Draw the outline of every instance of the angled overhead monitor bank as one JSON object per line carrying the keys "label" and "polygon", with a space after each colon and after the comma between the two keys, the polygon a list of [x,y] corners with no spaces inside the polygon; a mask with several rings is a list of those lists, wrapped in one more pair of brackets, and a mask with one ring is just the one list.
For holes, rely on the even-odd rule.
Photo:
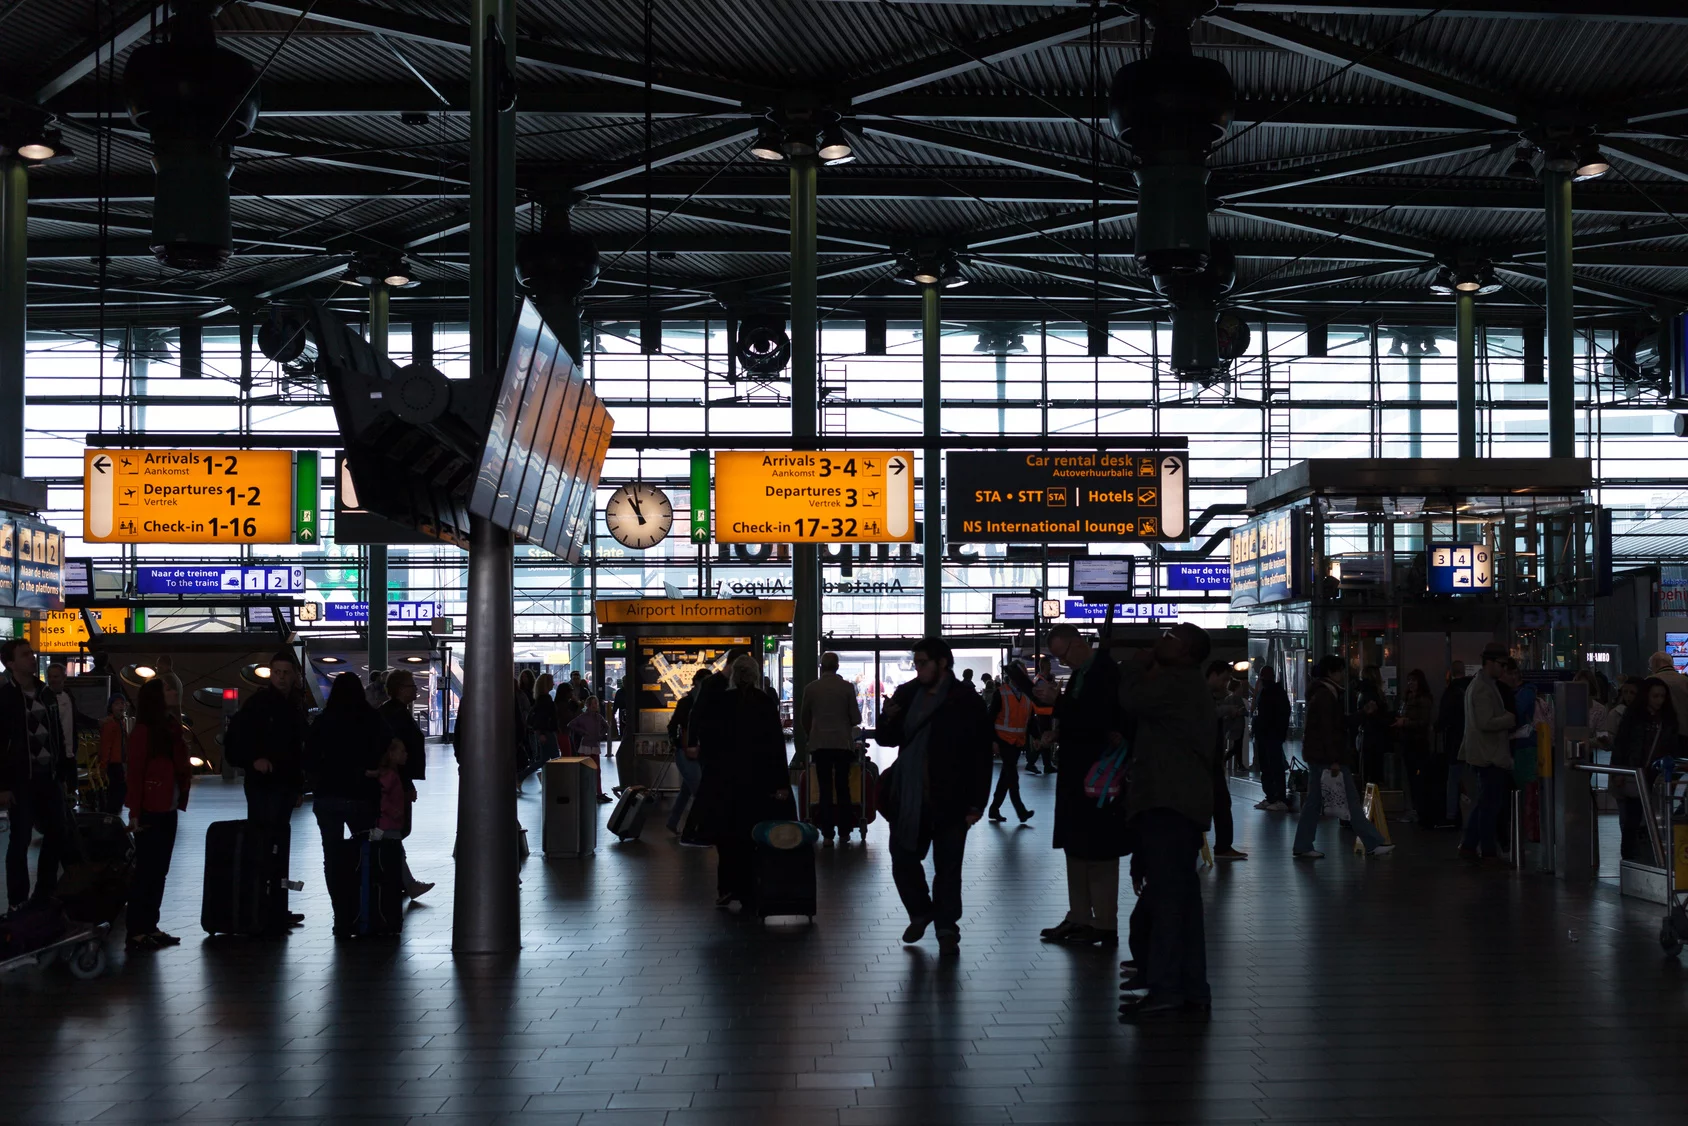
{"label": "angled overhead monitor bank", "polygon": [[613,420],[532,302],[524,302],[468,502],[469,512],[510,530],[518,538],[574,562],[581,558],[590,530],[595,494],[613,430]]}
{"label": "angled overhead monitor bank", "polygon": [[[357,509],[429,538],[467,547],[471,513],[511,532],[517,539],[577,562],[589,537],[596,490],[613,430],[614,421],[531,302],[524,302],[490,418],[480,416],[480,399],[430,366],[397,368],[358,334],[318,305],[312,311],[319,366],[328,384],[345,450],[343,466],[354,488]],[[384,534],[373,542],[398,542],[399,537]]]}

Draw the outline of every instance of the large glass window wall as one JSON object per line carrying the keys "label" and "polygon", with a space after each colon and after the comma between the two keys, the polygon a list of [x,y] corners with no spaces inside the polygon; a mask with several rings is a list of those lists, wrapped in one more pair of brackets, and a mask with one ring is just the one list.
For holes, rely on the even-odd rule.
{"label": "large glass window wall", "polygon": [[[203,341],[202,377],[182,379],[172,330],[33,332],[29,341],[27,473],[50,482],[50,519],[70,533],[72,555],[88,555],[119,582],[149,562],[303,560],[313,598],[331,601],[359,597],[364,549],[333,540],[333,416],[320,382],[308,367],[281,368],[254,352],[251,374],[243,379],[237,330],[210,328]],[[1117,322],[1110,326],[1109,356],[1091,357],[1082,323],[944,321],[944,432],[990,447],[992,437],[1049,435],[1050,444],[1118,435],[1182,435],[1190,440],[1193,512],[1243,500],[1248,482],[1309,457],[1450,457],[1456,453],[1454,348],[1450,329],[1331,324],[1324,357],[1309,357],[1304,324],[1253,324],[1250,350],[1221,384],[1183,382],[1165,364],[1170,329],[1165,323]],[[321,435],[326,540],[312,546],[82,546],[81,458],[88,433],[173,434]],[[730,362],[725,321],[664,322],[659,354],[645,354],[637,322],[593,323],[587,371],[614,414],[619,439],[649,437],[649,448],[612,450],[599,497],[635,477],[664,487],[674,502],[678,529],[689,517],[689,450],[722,441],[783,446],[789,433],[788,383],[745,379]],[[522,547],[517,562],[517,659],[580,666],[594,598],[637,594],[778,595],[790,586],[789,549],[695,548],[680,535],[644,552],[621,548],[596,520],[591,551],[579,567]],[[1610,332],[1578,335],[1579,451],[1595,458],[1599,501],[1614,508],[1619,560],[1657,561],[1659,521],[1683,516],[1682,464],[1688,445],[1674,437],[1672,414],[1660,390],[1620,378]],[[922,342],[917,321],[890,321],[884,355],[867,355],[863,321],[828,320],[821,335],[821,430],[830,437],[919,446]],[[918,545],[823,551],[825,633],[838,639],[908,638],[921,630],[922,597]],[[1547,455],[1546,385],[1526,381],[1522,336],[1515,330],[1492,326],[1479,337],[1480,454],[1499,458]],[[1040,588],[1064,597],[1065,559],[1026,545],[953,548],[946,554],[944,616],[951,633],[1002,633],[991,621],[991,594]],[[422,544],[391,549],[390,596],[436,602],[444,615],[462,619],[467,565],[457,550]],[[446,323],[434,328],[434,362],[451,378],[468,377],[467,328]],[[1242,621],[1218,603],[1179,605],[1182,615],[1211,625]],[[389,340],[396,362],[410,359],[409,325],[395,323]],[[194,614],[194,628],[235,628],[238,617]],[[1199,545],[1229,521],[1218,516],[1192,540]],[[1145,566],[1149,595],[1160,594],[1163,576]]]}

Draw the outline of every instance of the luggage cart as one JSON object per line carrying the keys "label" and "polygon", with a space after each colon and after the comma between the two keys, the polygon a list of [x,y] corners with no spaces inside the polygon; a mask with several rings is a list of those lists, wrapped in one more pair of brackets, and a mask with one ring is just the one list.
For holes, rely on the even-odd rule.
{"label": "luggage cart", "polygon": [[1688,887],[1678,878],[1688,859],[1688,819],[1684,810],[1688,803],[1688,773],[1680,772],[1678,760],[1663,757],[1655,762],[1658,770],[1652,789],[1655,808],[1649,811],[1659,827],[1657,845],[1665,872],[1666,886],[1665,914],[1661,924],[1660,943],[1667,956],[1677,956],[1688,941]]}
{"label": "luggage cart", "polygon": [[104,943],[110,928],[110,923],[90,924],[75,924],[62,936],[35,949],[0,962],[0,974],[28,967],[46,967],[61,961],[65,963],[72,976],[80,980],[90,980],[101,975],[107,967],[107,956]]}

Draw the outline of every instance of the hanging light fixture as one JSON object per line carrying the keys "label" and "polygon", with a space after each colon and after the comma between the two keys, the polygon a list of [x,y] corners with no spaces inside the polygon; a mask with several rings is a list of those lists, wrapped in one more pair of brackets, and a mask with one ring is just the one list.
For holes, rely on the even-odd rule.
{"label": "hanging light fixture", "polygon": [[1524,179],[1534,179],[1537,174],[1531,158],[1534,153],[1534,149],[1525,145],[1519,145],[1514,151],[1514,156],[1506,171],[1506,175],[1511,178]]}
{"label": "hanging light fixture", "polygon": [[15,109],[0,114],[0,156],[14,156],[31,166],[62,163],[74,156],[59,130],[48,126],[50,118],[45,114],[27,109]]}
{"label": "hanging light fixture", "polygon": [[413,272],[407,258],[401,254],[397,255],[373,253],[357,256],[349,263],[345,280],[364,286],[379,284],[392,288],[406,288],[414,284]]}
{"label": "hanging light fixture", "polygon": [[969,283],[962,271],[960,263],[954,251],[936,242],[924,241],[916,247],[903,251],[899,257],[899,269],[894,279],[902,284],[914,286],[934,286],[944,289],[958,288]]}
{"label": "hanging light fixture", "polygon": [[827,165],[839,165],[854,161],[855,157],[849,139],[840,125],[835,122],[823,128],[820,138],[821,143],[816,155]]}
{"label": "hanging light fixture", "polygon": [[771,122],[763,125],[749,152],[758,159],[769,162],[777,162],[785,159],[781,135]]}
{"label": "hanging light fixture", "polygon": [[1576,166],[1573,172],[1574,181],[1583,181],[1601,177],[1609,171],[1610,166],[1596,141],[1591,138],[1576,146]]}

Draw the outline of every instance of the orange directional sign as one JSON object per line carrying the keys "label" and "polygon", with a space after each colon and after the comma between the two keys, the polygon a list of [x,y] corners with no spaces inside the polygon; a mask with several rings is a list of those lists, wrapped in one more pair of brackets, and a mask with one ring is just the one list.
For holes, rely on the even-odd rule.
{"label": "orange directional sign", "polygon": [[295,508],[295,453],[281,450],[158,450],[92,449],[85,451],[83,540],[92,543],[294,543],[299,512]]}
{"label": "orange directional sign", "polygon": [[722,543],[827,543],[914,542],[914,458],[911,451],[718,451],[715,456],[715,539]]}

